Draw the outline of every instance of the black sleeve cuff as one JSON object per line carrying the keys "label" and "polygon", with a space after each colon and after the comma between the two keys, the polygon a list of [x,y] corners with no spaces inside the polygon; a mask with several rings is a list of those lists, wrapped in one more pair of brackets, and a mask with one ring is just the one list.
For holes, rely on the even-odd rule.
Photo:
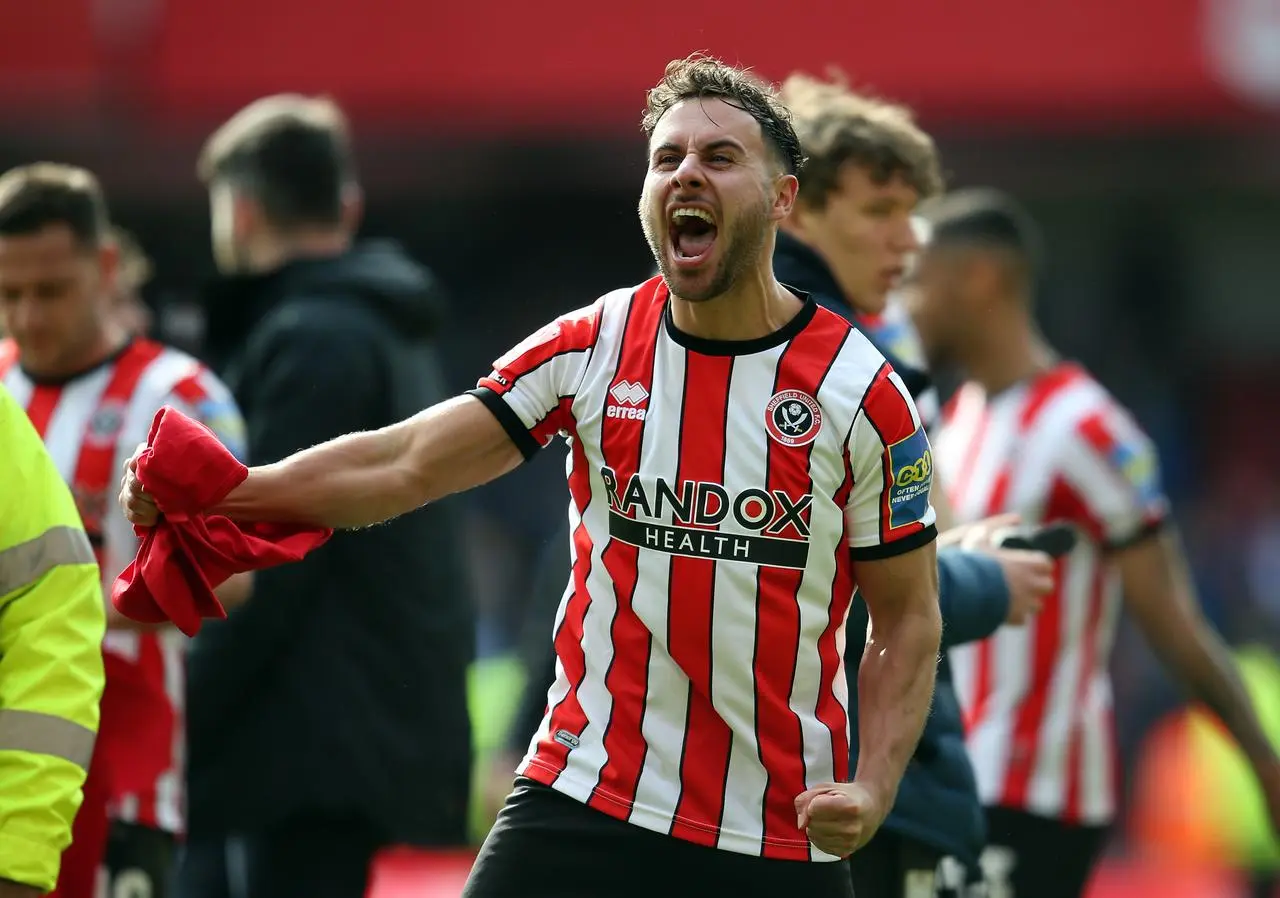
{"label": "black sleeve cuff", "polygon": [[864,561],[881,560],[903,554],[926,545],[936,540],[938,533],[936,526],[932,524],[927,527],[909,536],[891,542],[865,547],[850,547],[850,555],[854,561]]}
{"label": "black sleeve cuff", "polygon": [[1129,536],[1107,542],[1104,547],[1109,552],[1121,551],[1132,547],[1160,534],[1165,528],[1168,522],[1167,516],[1160,519],[1146,524],[1133,534]]}
{"label": "black sleeve cuff", "polygon": [[527,461],[533,457],[541,447],[531,434],[517,415],[498,394],[486,387],[478,387],[468,391],[464,394],[478,398],[497,419]]}

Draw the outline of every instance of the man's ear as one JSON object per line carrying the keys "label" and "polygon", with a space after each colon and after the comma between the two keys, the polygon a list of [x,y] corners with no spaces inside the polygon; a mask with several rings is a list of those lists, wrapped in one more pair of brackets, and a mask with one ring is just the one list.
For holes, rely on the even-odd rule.
{"label": "man's ear", "polygon": [[774,200],[771,212],[771,219],[780,222],[784,221],[792,214],[797,202],[799,183],[797,176],[787,174],[783,174],[776,179],[774,186]]}

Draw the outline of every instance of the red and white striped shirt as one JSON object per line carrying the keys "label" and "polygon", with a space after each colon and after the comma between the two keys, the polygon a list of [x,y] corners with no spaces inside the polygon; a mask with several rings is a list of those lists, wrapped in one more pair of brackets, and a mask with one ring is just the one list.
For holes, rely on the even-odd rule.
{"label": "red and white striped shirt", "polygon": [[[0,379],[24,407],[72,491],[101,568],[107,595],[115,578],[135,556],[138,542],[131,526],[114,504],[122,466],[138,445],[146,441],[153,416],[162,405],[172,405],[209,426],[232,451],[243,457],[244,427],[229,391],[204,367],[184,353],[144,340],[136,340],[111,359],[80,375],[57,383],[33,380],[20,366],[15,343],[0,340]],[[176,631],[144,632],[112,630],[104,640],[105,689],[101,705],[101,722],[94,764],[104,766],[113,817],[177,833],[183,829],[183,738],[184,640]]]}
{"label": "red and white striped shirt", "polygon": [[984,804],[1015,808],[1084,826],[1106,823],[1115,812],[1116,772],[1109,659],[1122,597],[1118,574],[1106,553],[1145,537],[1161,525],[1167,513],[1154,446],[1126,411],[1087,372],[1073,364],[1062,364],[1030,381],[989,397],[974,383],[965,384],[950,403],[934,444],[937,469],[960,523],[1016,511],[1026,524],[1068,521],[1080,532],[1076,549],[1057,561],[1055,585],[1041,612],[1024,627],[1003,627],[988,639],[951,649],[955,682],[965,715],[969,749]]}
{"label": "red and white striped shirt", "polygon": [[528,455],[558,434],[567,436],[573,571],[555,623],[556,678],[549,691],[549,710],[518,771],[615,818],[703,845],[770,858],[831,861],[797,828],[794,798],[812,784],[848,780],[848,696],[842,663],[847,613],[855,586],[853,560],[888,557],[925,544],[934,537],[928,441],[906,389],[869,342],[840,317],[809,303],[775,335],[747,342],[710,341],[682,334],[671,323],[666,285],[657,277],[635,289],[619,290],[537,332],[498,361],[476,391]]}

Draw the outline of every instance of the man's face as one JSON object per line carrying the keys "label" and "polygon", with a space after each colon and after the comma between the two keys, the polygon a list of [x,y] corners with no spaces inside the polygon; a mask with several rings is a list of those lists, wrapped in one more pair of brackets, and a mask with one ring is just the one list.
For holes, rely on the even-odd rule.
{"label": "man's face", "polygon": [[835,190],[827,197],[825,206],[820,209],[798,203],[789,223],[789,231],[820,255],[831,270],[847,301],[857,310],[865,314],[879,314],[884,310],[889,294],[903,275],[911,255],[920,247],[910,219],[919,199],[917,191],[898,173],[882,184],[876,183],[865,167],[847,163],[839,172]]}
{"label": "man's face", "polygon": [[16,341],[25,367],[34,373],[54,377],[72,373],[92,361],[87,358],[101,339],[110,314],[116,254],[114,245],[92,247],[81,244],[67,224],[52,224],[30,234],[0,235],[0,309],[6,330]]}
{"label": "man's face", "polygon": [[971,300],[970,271],[961,250],[928,246],[921,252],[915,274],[901,292],[903,305],[911,316],[931,366],[941,368],[953,366],[961,359],[973,327],[980,327],[981,311]]}
{"label": "man's face", "polygon": [[638,208],[645,236],[661,272],[672,292],[683,300],[698,302],[716,298],[731,289],[745,274],[760,267],[772,226],[789,212],[799,182],[785,174],[765,144],[761,128],[751,115],[719,99],[690,99],[674,105],[660,120],[650,141],[649,164]]}

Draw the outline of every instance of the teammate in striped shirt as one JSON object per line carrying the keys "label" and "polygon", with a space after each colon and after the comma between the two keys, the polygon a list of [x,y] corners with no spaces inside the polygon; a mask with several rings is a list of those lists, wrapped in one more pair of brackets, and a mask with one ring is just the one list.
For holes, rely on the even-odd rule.
{"label": "teammate in striped shirt", "polygon": [[[168,403],[209,424],[235,452],[244,442],[239,415],[226,389],[191,357],[127,333],[113,291],[118,255],[108,231],[106,204],[94,177],[83,169],[42,163],[15,169],[0,177],[0,311],[9,337],[0,343],[0,380],[23,406],[71,488],[97,556],[107,594],[116,575],[134,558],[138,541],[127,521],[110,510],[118,467],[147,435],[155,410]],[[107,606],[108,632],[103,645],[106,686],[101,705],[101,726],[72,845],[64,855],[58,898],[92,898],[104,856],[109,889],[117,878],[137,884],[141,875],[151,879],[151,895],[164,896],[176,835],[183,830],[182,641],[176,631],[142,629]],[[243,578],[223,589],[229,602],[244,585]]]}
{"label": "teammate in striped shirt", "polygon": [[1280,826],[1280,762],[1262,732],[1225,647],[1201,616],[1186,564],[1172,527],[1153,445],[1124,408],[1079,365],[1060,359],[1035,328],[1031,304],[1039,241],[1031,222],[1014,201],[994,191],[962,191],[940,201],[929,216],[934,229],[908,302],[934,366],[957,367],[968,380],[948,405],[936,443],[936,463],[958,519],[972,520],[1007,511],[1019,512],[1027,523],[1067,521],[1081,534],[1076,549],[1056,562],[1056,586],[1030,627],[1002,629],[982,643],[955,648],[951,654],[966,717],[970,751],[989,818],[991,847],[983,864],[990,886],[1021,896],[1074,898],[1082,893],[1116,807],[1116,770],[1109,659],[1122,598],[1161,658],[1195,695],[1219,715],[1247,754],[1265,790],[1273,822]]}
{"label": "teammate in striped shirt", "polygon": [[[217,510],[235,517],[363,526],[499,477],[560,434],[566,437],[574,568],[554,627],[557,663],[548,712],[519,771],[517,787],[482,848],[465,893],[469,898],[657,893],[849,896],[852,890],[840,859],[867,841],[885,815],[927,714],[940,635],[928,442],[906,389],[877,351],[842,319],[782,287],[772,275],[773,239],[796,196],[802,154],[784,106],[745,73],[704,57],[673,62],[647,99],[648,169],[640,201],[641,224],[663,274],[561,317],[501,357],[475,390],[387,429],[343,437],[252,472]],[[845,620],[856,583],[871,609],[872,631],[859,685],[863,752],[850,782],[843,649]],[[128,471],[121,498],[132,519],[149,525],[157,514]]]}

